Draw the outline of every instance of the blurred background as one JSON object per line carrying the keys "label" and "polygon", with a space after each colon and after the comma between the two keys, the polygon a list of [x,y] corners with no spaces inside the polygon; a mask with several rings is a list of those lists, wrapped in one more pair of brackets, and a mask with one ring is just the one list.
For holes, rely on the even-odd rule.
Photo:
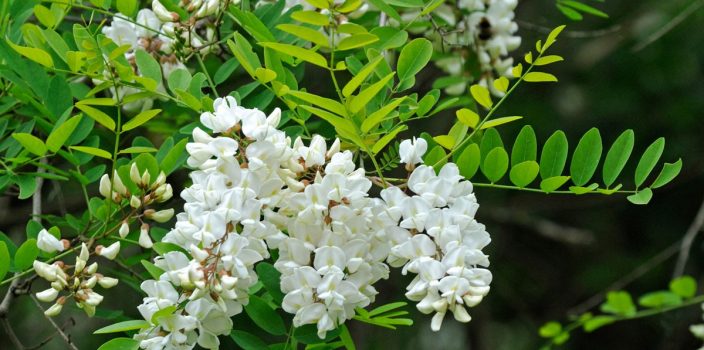
{"label": "blurred background", "polygon": [[[481,206],[478,217],[492,235],[492,244],[484,250],[490,255],[493,278],[491,294],[471,312],[473,321],[464,325],[447,318],[440,333],[430,332],[429,319],[412,310],[417,326],[392,331],[352,322],[350,327],[359,349],[538,349],[544,344],[536,332],[540,326],[550,320],[568,321],[570,315],[597,310],[605,291],[624,288],[635,295],[666,288],[674,269],[680,243],[704,199],[704,1],[625,1],[589,2],[609,14],[608,20],[587,15],[583,21],[573,23],[557,11],[552,0],[521,0],[516,12],[523,44],[515,53],[518,57],[557,25],[569,23],[552,52],[564,56],[566,61],[549,67],[560,80],[558,84],[534,84],[522,87],[502,106],[501,115],[524,115],[522,122],[510,124],[501,130],[505,140],[513,138],[524,124],[533,125],[541,145],[554,130],[565,130],[572,149],[581,135],[593,126],[600,128],[605,145],[611,143],[624,129],[634,129],[636,137],[635,155],[640,154],[656,137],[664,136],[667,141],[663,159],[670,163],[682,157],[684,165],[681,175],[667,187],[657,190],[649,206],[634,206],[621,196],[575,196],[546,195],[476,188]],[[702,321],[702,310],[697,306],[655,317],[614,324],[587,335],[577,329],[562,349],[695,349],[702,344],[689,333],[688,325]],[[114,322],[105,319],[112,312],[128,318],[138,317],[134,305],[141,303],[141,296],[126,288],[112,291],[121,297],[109,299],[109,310],[88,321],[77,308],[56,318],[57,325],[67,329],[81,349],[95,349],[109,337],[88,335],[96,328]],[[44,318],[38,318],[31,298],[18,298],[12,306],[10,319],[19,337],[34,345],[50,338],[44,349],[62,349],[66,347]],[[25,207],[6,198],[0,204],[0,229],[9,234],[22,235],[25,222],[17,219]],[[702,283],[704,242],[701,235],[695,239],[685,271]],[[449,114],[415,125],[416,129],[436,134],[447,132],[454,118]],[[408,281],[398,276],[380,284],[382,303],[385,295],[401,296]],[[4,331],[0,330],[0,349],[12,349]],[[623,172],[633,174],[634,158]],[[666,26],[679,17],[681,21],[668,31]],[[223,348],[236,348],[233,342],[226,339]],[[435,72],[428,72],[428,87]],[[236,322],[236,328],[250,326]]]}

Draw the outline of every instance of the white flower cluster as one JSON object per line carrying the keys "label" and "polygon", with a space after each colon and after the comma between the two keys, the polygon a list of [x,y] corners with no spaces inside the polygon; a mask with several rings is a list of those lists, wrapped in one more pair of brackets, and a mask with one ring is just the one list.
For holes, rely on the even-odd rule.
{"label": "white flower cluster", "polygon": [[[368,196],[372,183],[363,169],[355,165],[352,151],[341,151],[338,139],[329,148],[322,136],[314,135],[307,145],[299,138],[293,141],[277,128],[281,117],[278,108],[268,116],[258,110],[239,107],[233,97],[215,99],[214,111],[201,114],[201,123],[218,135],[212,136],[199,128],[193,130],[194,142],[187,144],[188,164],[196,169],[190,174],[193,184],[182,192],[184,212],[178,214],[175,226],[162,240],[185,249],[191,257],[177,250],[158,256],[154,264],[165,271],[158,279],[144,282],[141,287],[148,295],[138,310],[151,325],[136,336],[144,350],[189,349],[197,345],[211,349],[219,347],[217,336],[229,333],[232,326],[229,317],[238,314],[248,302],[248,290],[258,279],[253,265],[268,258],[270,249],[278,249],[278,258],[274,265],[281,274],[281,289],[285,294],[281,308],[294,315],[294,326],[316,324],[320,338],[355,315],[355,308],[371,305],[377,292],[373,284],[389,275],[388,263],[419,275],[409,287],[408,297],[418,301],[422,312],[438,312],[433,327],[438,330],[443,315],[449,310],[461,321],[470,321],[465,308],[476,305],[488,291],[491,274],[478,266],[488,266],[488,258],[480,251],[489,241],[488,233],[473,219],[477,206],[469,181],[461,181],[455,165],[447,165],[437,176],[431,167],[419,166],[410,177],[409,188],[416,193],[410,197],[396,187],[384,189],[379,199]],[[413,168],[427,148],[424,140],[402,142],[401,158]],[[173,307],[173,312],[166,315],[157,314],[161,309]]]}
{"label": "white flower cluster", "polygon": [[[471,182],[463,180],[455,163],[447,163],[437,175],[431,166],[421,165],[414,169],[408,180],[408,189],[413,193],[407,194],[397,187],[392,187],[382,190],[381,194],[388,206],[388,211],[397,222],[405,238],[392,247],[388,263],[393,266],[403,266],[402,273],[410,272],[417,275],[407,288],[406,298],[418,302],[417,307],[420,311],[427,314],[435,312],[431,325],[432,330],[439,330],[447,310],[452,312],[456,320],[467,323],[472,319],[465,308],[477,305],[489,291],[492,275],[486,268],[489,264],[488,257],[481,250],[491,242],[484,226],[474,219],[478,206]],[[428,147],[424,139],[402,141],[400,154],[401,160],[413,165],[422,162],[420,158]]]}
{"label": "white flower cluster", "polygon": [[[520,46],[521,38],[515,34],[519,28],[514,20],[514,11],[517,5],[517,0],[459,0],[457,4],[457,8],[461,14],[461,18],[457,19],[453,8],[447,5],[440,6],[435,13],[442,18],[452,27],[457,27],[452,32],[444,36],[443,40],[454,45],[473,48],[479,61],[481,76],[477,77],[480,84],[489,88],[496,95],[502,94],[493,87],[493,80],[497,77],[512,77],[513,59],[507,55]],[[461,75],[464,70],[463,63],[466,59],[456,54],[436,61],[437,65],[452,75]],[[456,84],[447,88],[448,93],[460,94],[466,90],[466,84]]]}
{"label": "white flower cluster", "polygon": [[[73,298],[77,306],[82,309],[90,316],[94,316],[97,306],[103,301],[103,296],[92,290],[98,285],[105,289],[114,287],[118,282],[116,278],[107,277],[97,273],[98,265],[97,261],[87,265],[90,256],[88,248],[83,242],[80,253],[76,258],[74,266],[67,266],[61,261],[50,264],[36,260],[32,264],[37,275],[50,283],[50,288],[35,294],[38,300],[45,302],[55,302],[52,306],[44,312],[48,316],[55,316],[59,314],[68,298]],[[41,250],[51,253],[64,250],[68,245],[68,241],[58,239],[43,229],[39,234],[37,245]],[[96,253],[113,260],[120,248],[119,241],[106,248],[101,246],[96,249]],[[59,296],[63,292],[69,293],[67,295]]]}
{"label": "white flower cluster", "polygon": [[184,45],[197,50],[204,54],[212,51],[219,47],[216,45],[208,45],[216,40],[216,30],[213,17],[219,15],[225,4],[235,5],[239,4],[239,0],[230,1],[222,0],[180,0],[177,5],[187,13],[188,18],[183,18],[176,12],[171,11],[163,4],[170,0],[152,0],[152,8],[157,17],[164,22],[162,30],[172,37],[178,38]]}

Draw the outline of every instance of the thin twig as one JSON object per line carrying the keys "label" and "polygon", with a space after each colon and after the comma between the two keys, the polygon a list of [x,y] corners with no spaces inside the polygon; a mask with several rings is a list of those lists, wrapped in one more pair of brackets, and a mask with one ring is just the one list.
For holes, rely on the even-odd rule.
{"label": "thin twig", "polygon": [[701,231],[704,224],[704,201],[703,201],[694,219],[683,238],[679,251],[679,255],[675,269],[673,273],[673,278],[679,277],[683,274],[685,266],[689,257],[691,246],[698,233]]}
{"label": "thin twig", "polygon": [[[618,32],[622,30],[622,26],[620,24],[616,24],[609,27],[602,29],[586,31],[568,30],[564,30],[561,35],[569,38],[580,39],[584,39],[595,38],[604,36],[612,34]],[[537,32],[543,34],[548,34],[555,28],[540,25],[525,21],[521,20],[516,21],[520,27]]]}
{"label": "thin twig", "polygon": [[632,48],[632,52],[637,52],[645,48],[665,35],[686,19],[691,15],[697,10],[704,5],[704,0],[700,0],[698,1],[694,1],[685,9],[657,31],[652,34],[647,38],[643,41],[636,45]]}
{"label": "thin twig", "polygon": [[[78,349],[67,334],[63,330],[62,328],[58,326],[50,316],[44,315],[46,319],[47,319],[66,343],[72,350],[78,350]],[[39,310],[44,314],[44,309],[35,296],[30,294],[30,296],[36,305]]]}

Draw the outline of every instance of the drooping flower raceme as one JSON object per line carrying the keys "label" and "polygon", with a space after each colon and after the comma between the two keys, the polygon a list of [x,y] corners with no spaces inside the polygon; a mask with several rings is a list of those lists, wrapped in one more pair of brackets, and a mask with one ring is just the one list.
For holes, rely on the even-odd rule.
{"label": "drooping flower raceme", "polygon": [[[470,183],[462,180],[455,167],[448,165],[437,176],[431,167],[420,165],[411,176],[409,187],[415,194],[409,196],[396,187],[383,189],[381,199],[369,196],[372,183],[363,169],[354,164],[352,151],[341,151],[339,139],[328,146],[322,136],[314,135],[308,143],[299,138],[293,141],[277,128],[281,118],[278,108],[268,116],[259,110],[240,107],[233,97],[214,100],[213,112],[202,113],[200,121],[213,135],[199,128],[193,129],[193,143],[187,144],[192,184],[180,194],[186,203],[173,229],[162,239],[187,251],[170,251],[156,258],[154,264],[165,272],[157,279],[146,281],[141,285],[147,296],[138,310],[150,324],[136,336],[143,349],[189,349],[197,345],[210,349],[219,348],[218,335],[229,334],[232,327],[230,317],[240,313],[249,302],[248,289],[258,281],[255,264],[270,257],[269,250],[278,249],[278,257],[273,266],[281,273],[280,287],[284,294],[282,309],[294,315],[294,326],[316,324],[320,338],[355,315],[355,308],[364,308],[373,302],[377,292],[373,284],[389,275],[389,264],[419,275],[409,287],[408,297],[419,302],[420,311],[429,312],[428,303],[439,316],[451,310],[459,320],[469,321],[465,308],[476,305],[487,292],[491,275],[479,266],[489,265],[481,249],[490,241],[483,227],[473,219],[477,206]],[[404,141],[404,160],[419,164],[427,146],[424,140]],[[174,312],[163,316],[155,312],[173,306]]]}

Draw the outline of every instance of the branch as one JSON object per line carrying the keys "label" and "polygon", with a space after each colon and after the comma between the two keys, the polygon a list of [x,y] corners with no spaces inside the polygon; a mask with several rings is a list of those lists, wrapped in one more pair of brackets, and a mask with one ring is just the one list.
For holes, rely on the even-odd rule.
{"label": "branch", "polygon": [[683,238],[682,241],[676,266],[673,274],[673,278],[679,277],[683,274],[685,266],[689,257],[691,246],[698,233],[701,231],[704,224],[704,201],[703,201],[694,219]]}
{"label": "branch", "polygon": [[[55,329],[58,334],[59,334],[69,347],[70,349],[75,350],[79,350],[71,340],[69,336],[64,332],[62,328],[58,326],[50,316],[43,315],[51,324]],[[42,306],[39,302],[34,295],[30,295],[30,296],[36,305],[39,310],[44,314],[44,310]]]}

